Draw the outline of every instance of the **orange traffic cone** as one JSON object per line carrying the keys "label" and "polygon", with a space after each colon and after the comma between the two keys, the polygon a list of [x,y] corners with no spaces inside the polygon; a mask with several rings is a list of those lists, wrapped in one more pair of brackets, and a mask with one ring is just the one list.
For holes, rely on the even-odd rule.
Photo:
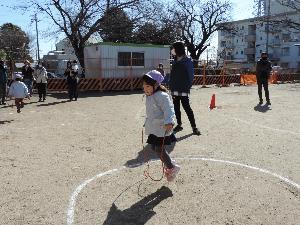
{"label": "orange traffic cone", "polygon": [[215,94],[213,94],[211,98],[211,102],[209,107],[210,109],[211,110],[215,108],[216,108],[215,101]]}

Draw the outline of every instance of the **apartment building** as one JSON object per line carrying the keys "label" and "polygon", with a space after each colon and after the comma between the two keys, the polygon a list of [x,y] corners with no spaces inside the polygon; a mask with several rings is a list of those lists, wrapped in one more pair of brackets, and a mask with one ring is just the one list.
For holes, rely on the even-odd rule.
{"label": "apartment building", "polygon": [[300,71],[300,47],[296,44],[300,44],[300,29],[292,29],[282,25],[272,22],[272,20],[284,19],[287,15],[290,18],[300,20],[300,13],[291,11],[287,13],[286,8],[280,8],[285,11],[283,12],[278,9],[274,9],[270,15],[270,22],[267,22],[265,16],[257,17],[243,20],[235,21],[225,24],[232,29],[229,31],[218,31],[218,58],[221,63],[228,62],[240,62],[242,68],[253,70],[256,62],[259,59],[262,52],[267,51],[269,55],[269,58],[274,66],[279,66],[284,69],[288,69],[291,71]]}

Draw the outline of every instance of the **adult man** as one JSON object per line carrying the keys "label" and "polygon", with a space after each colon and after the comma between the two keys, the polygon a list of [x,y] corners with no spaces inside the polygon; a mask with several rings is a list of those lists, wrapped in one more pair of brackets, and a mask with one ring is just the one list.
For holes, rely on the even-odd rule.
{"label": "adult man", "polygon": [[0,60],[0,105],[5,105],[6,103],[5,104],[6,93],[7,77],[7,69],[3,60]]}
{"label": "adult man", "polygon": [[22,70],[23,81],[27,87],[29,92],[30,96],[32,96],[32,87],[34,78],[33,73],[34,73],[34,69],[30,66],[30,63],[27,59],[24,63],[24,67],[23,65]]}
{"label": "adult man", "polygon": [[201,134],[199,130],[197,129],[196,125],[193,111],[190,106],[189,99],[190,90],[194,78],[194,74],[193,63],[191,59],[185,55],[185,45],[181,42],[176,42],[171,46],[172,50],[172,54],[176,56],[175,57],[172,67],[170,77],[169,85],[171,93],[173,100],[174,108],[177,121],[177,125],[174,129],[175,132],[181,131],[183,129],[182,126],[180,106],[180,101],[187,115],[191,125],[193,132],[196,136]]}
{"label": "adult man", "polygon": [[266,52],[262,52],[264,53],[261,53],[261,57],[258,61],[256,65],[256,75],[258,87],[259,103],[259,104],[263,104],[262,91],[262,86],[264,87],[266,102],[267,100],[267,105],[271,105],[270,99],[269,96],[268,83],[268,79],[270,75],[271,69],[272,71],[271,63],[268,59],[268,55]]}

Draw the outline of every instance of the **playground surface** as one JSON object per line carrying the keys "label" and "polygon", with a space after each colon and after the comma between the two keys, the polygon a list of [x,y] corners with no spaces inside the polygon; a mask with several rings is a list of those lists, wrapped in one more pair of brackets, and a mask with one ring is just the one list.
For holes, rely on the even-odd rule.
{"label": "playground surface", "polygon": [[[182,113],[184,130],[176,134],[178,141],[167,149],[171,155],[182,168],[174,182],[169,183],[164,180],[156,182],[144,178],[143,172],[145,168],[141,134],[144,119],[145,101],[141,92],[83,93],[77,101],[68,102],[66,93],[49,93],[46,102],[39,102],[36,95],[29,100],[19,115],[11,106],[0,106],[0,175],[2,179],[0,185],[0,224],[11,225],[56,225],[60,224],[73,225],[176,225],[180,224],[195,225],[225,224],[230,225],[299,225],[300,216],[300,83],[292,84],[269,85],[272,106],[263,105],[258,107],[257,86],[216,87],[202,88],[198,86],[193,86],[190,97],[197,124],[202,133],[202,136],[194,136],[185,113]],[[158,178],[161,176],[161,164],[150,154],[152,160],[149,164],[151,176]],[[216,108],[210,111],[208,108],[212,94],[216,95]]]}

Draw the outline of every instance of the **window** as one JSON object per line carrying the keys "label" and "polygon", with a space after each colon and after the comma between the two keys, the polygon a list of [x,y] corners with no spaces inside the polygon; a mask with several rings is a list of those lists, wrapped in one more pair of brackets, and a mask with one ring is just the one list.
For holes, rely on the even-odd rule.
{"label": "window", "polygon": [[132,52],[132,66],[144,66],[144,53],[136,52]]}
{"label": "window", "polygon": [[290,41],[291,37],[290,38],[290,34],[282,34],[282,39],[285,43],[286,42]]}
{"label": "window", "polygon": [[289,47],[286,47],[282,48],[282,55],[285,56],[289,56],[290,54],[290,48]]}
{"label": "window", "polygon": [[242,56],[244,53],[244,51],[241,51]]}
{"label": "window", "polygon": [[298,56],[300,56],[300,47],[298,47]]}
{"label": "window", "polygon": [[118,52],[118,66],[130,66],[131,64],[130,60],[131,58],[131,52]]}
{"label": "window", "polygon": [[238,39],[236,41],[238,44]]}
{"label": "window", "polygon": [[238,51],[236,51],[236,55],[238,55]]}
{"label": "window", "polygon": [[221,30],[221,34],[219,35],[224,36],[225,36],[226,32],[227,31]]}
{"label": "window", "polygon": [[142,52],[118,52],[118,66],[144,66],[144,53]]}
{"label": "window", "polygon": [[288,68],[289,67],[289,63],[283,62],[285,63],[281,63],[281,67],[284,68]]}

